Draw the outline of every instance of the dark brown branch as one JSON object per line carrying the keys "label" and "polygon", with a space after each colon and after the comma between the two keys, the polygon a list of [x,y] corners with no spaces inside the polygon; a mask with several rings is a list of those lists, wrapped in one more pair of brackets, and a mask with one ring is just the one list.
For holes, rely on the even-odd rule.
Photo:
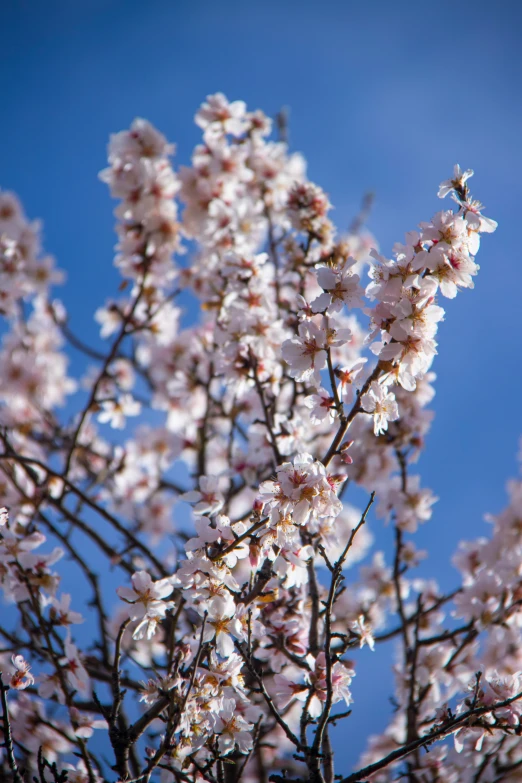
{"label": "dark brown branch", "polygon": [[10,686],[5,685],[2,678],[2,674],[0,671],[0,691],[2,707],[2,719],[4,739],[3,745],[5,746],[8,764],[13,776],[13,783],[23,783],[23,779],[19,771],[17,763],[14,754],[13,742],[8,708],[7,695]]}
{"label": "dark brown branch", "polygon": [[341,555],[335,564],[332,574],[329,592],[325,608],[325,640],[324,644],[326,675],[326,684],[327,688],[326,699],[316,732],[310,755],[314,768],[315,779],[320,780],[319,754],[321,750],[333,703],[332,664],[331,646],[332,638],[331,624],[332,620],[332,614],[339,586],[342,580],[342,572],[345,561],[357,533],[365,523],[370,509],[375,499],[375,492],[372,492],[370,498],[358,524],[352,531],[348,541]]}
{"label": "dark brown branch", "polygon": [[501,709],[522,698],[522,691],[518,694],[497,704],[471,709],[435,728],[427,734],[413,741],[398,748],[380,760],[356,772],[341,779],[339,783],[358,783],[395,762],[404,758],[416,750],[433,742],[444,738],[454,733],[472,718],[490,713],[494,713],[496,709]]}
{"label": "dark brown branch", "polygon": [[380,361],[368,377],[359,392],[357,399],[352,408],[345,418],[341,422],[329,448],[322,461],[326,468],[336,454],[343,439],[351,423],[357,414],[363,410],[360,402],[363,395],[367,392],[370,387],[372,382],[378,378],[382,370],[381,364]]}

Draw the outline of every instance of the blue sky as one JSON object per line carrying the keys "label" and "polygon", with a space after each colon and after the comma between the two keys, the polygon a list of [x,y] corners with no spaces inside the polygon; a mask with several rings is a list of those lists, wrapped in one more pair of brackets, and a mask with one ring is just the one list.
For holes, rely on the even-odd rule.
{"label": "blue sky", "polygon": [[[487,214],[500,222],[496,234],[484,238],[478,261],[481,266],[475,289],[443,303],[448,314],[440,329],[439,354],[433,367],[437,373],[436,419],[420,468],[425,481],[441,498],[431,522],[420,531],[417,543],[431,552],[426,569],[449,588],[457,576],[447,561],[459,538],[486,534],[483,512],[500,510],[504,502],[504,480],[516,471],[515,457],[521,432],[520,294],[522,279],[520,250],[521,106],[522,60],[519,53],[522,30],[522,6],[515,0],[466,4],[440,0],[436,3],[377,0],[314,0],[218,0],[141,0],[6,0],[2,9],[4,35],[0,55],[3,113],[0,156],[0,187],[17,191],[29,216],[43,218],[45,247],[67,272],[67,283],[58,293],[69,308],[73,328],[94,343],[98,340],[92,313],[119,285],[113,266],[113,205],[97,173],[104,165],[108,135],[128,126],[134,116],[146,116],[177,144],[176,162],[186,164],[200,133],[191,120],[204,96],[217,90],[273,115],[284,105],[290,108],[291,145],[309,160],[309,176],[329,193],[338,227],[348,226],[365,191],[375,191],[376,201],[369,225],[388,255],[395,240],[442,207],[435,194],[440,181],[448,176],[455,162],[476,169],[471,192],[487,205]],[[357,758],[361,736],[384,725],[373,713],[385,697],[382,653],[376,653],[372,675],[360,677],[355,693],[360,705],[371,687],[370,701],[359,709],[342,754],[347,764]]]}

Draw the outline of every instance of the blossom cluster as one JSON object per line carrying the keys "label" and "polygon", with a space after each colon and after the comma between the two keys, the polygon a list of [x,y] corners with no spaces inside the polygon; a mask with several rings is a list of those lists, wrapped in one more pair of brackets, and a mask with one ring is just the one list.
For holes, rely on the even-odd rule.
{"label": "blossom cluster", "polygon": [[[50,298],[50,288],[62,278],[39,248],[38,225],[28,222],[15,196],[0,193],[0,311],[5,318],[0,389],[0,586],[16,620],[0,622],[2,639],[3,739],[0,771],[63,774],[76,783],[110,780],[209,781],[266,781],[268,773],[316,782],[334,780],[331,725],[359,709],[351,689],[358,665],[372,666],[371,651],[391,638],[397,641],[395,713],[385,733],[370,738],[358,779],[389,781],[403,774],[420,783],[514,780],[522,761],[517,741],[522,729],[521,590],[521,482],[510,484],[511,506],[493,520],[493,536],[461,545],[455,557],[462,583],[450,594],[411,573],[425,556],[410,536],[432,517],[436,497],[413,470],[431,425],[437,329],[445,313],[438,301],[473,287],[481,234],[496,228],[469,193],[471,171],[458,168],[438,189],[441,198],[451,194],[456,207],[438,212],[384,257],[360,216],[345,237],[336,234],[328,195],[307,177],[304,159],[275,137],[268,117],[220,94],[209,96],[195,115],[203,136],[188,167],[173,168],[174,147],[147,121],[139,118],[109,141],[109,165],[99,176],[117,200],[115,265],[122,279],[119,293],[101,305],[94,316],[109,347],[100,351],[74,335],[64,305]],[[368,550],[386,534],[369,518],[374,504],[375,516],[393,528],[394,553]],[[79,384],[67,376],[66,341],[87,363]],[[354,485],[370,496],[364,511],[346,500]],[[98,751],[95,729],[106,731],[114,759]],[[72,561],[83,590],[70,588],[65,556]],[[349,569],[364,559],[359,575],[346,584]],[[57,410],[72,395],[73,416]],[[76,626],[88,618],[87,638]],[[441,739],[428,756],[419,751]]]}

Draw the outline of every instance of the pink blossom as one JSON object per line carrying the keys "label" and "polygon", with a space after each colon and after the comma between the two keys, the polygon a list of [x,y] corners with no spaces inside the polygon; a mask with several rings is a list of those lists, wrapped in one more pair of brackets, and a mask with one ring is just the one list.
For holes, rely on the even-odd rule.
{"label": "pink blossom", "polygon": [[15,669],[10,678],[9,683],[10,687],[18,690],[22,690],[35,682],[34,678],[30,673],[30,666],[25,660],[22,655],[15,655],[10,658]]}
{"label": "pink blossom", "polygon": [[394,421],[399,418],[399,412],[394,393],[389,391],[387,387],[374,381],[371,385],[369,391],[362,396],[361,404],[365,412],[373,414],[374,424],[374,434],[378,435],[385,432],[388,428],[388,421]]}

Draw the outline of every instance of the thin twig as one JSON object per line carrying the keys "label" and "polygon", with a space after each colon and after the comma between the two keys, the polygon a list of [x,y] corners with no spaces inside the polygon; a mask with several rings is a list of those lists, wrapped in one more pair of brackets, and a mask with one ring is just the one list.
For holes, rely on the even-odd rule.
{"label": "thin twig", "polygon": [[3,744],[6,750],[8,764],[13,776],[13,783],[23,783],[23,779],[19,771],[14,752],[11,727],[8,708],[7,693],[9,690],[9,686],[5,685],[2,678],[2,672],[0,672],[0,689],[2,708],[2,717],[4,740]]}

